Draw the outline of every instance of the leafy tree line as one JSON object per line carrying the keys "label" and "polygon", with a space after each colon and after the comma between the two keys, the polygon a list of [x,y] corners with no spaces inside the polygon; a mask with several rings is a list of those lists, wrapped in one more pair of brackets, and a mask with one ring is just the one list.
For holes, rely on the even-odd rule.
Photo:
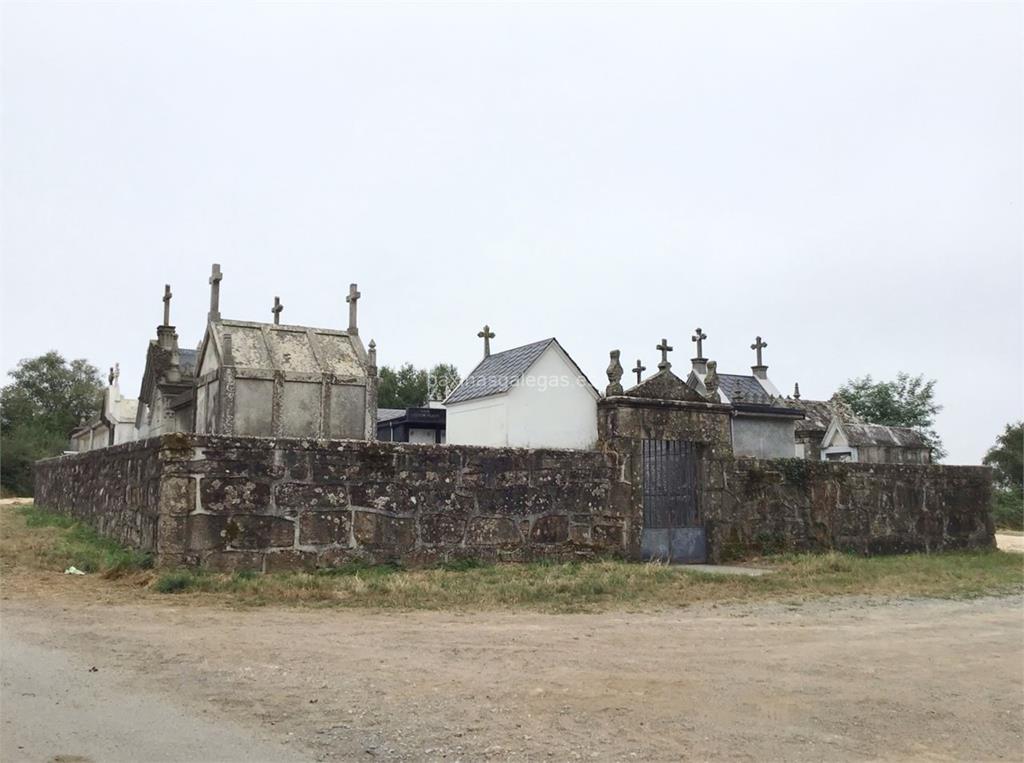
{"label": "leafy tree line", "polygon": [[83,359],[68,361],[57,352],[52,351],[38,357],[20,361],[10,375],[13,381],[0,390],[0,486],[4,493],[29,497],[33,491],[32,464],[36,460],[60,454],[67,448],[70,432],[84,419],[93,417],[99,410],[103,385],[98,369]]}
{"label": "leafy tree line", "polygon": [[439,363],[429,369],[417,369],[409,362],[397,368],[386,366],[380,367],[378,383],[378,408],[396,408],[423,407],[430,401],[443,400],[461,381],[457,368],[453,364]]}
{"label": "leafy tree line", "polygon": [[945,457],[946,453],[941,440],[934,428],[935,415],[943,408],[934,401],[936,380],[925,380],[922,375],[913,376],[900,371],[895,380],[875,382],[871,375],[848,380],[836,393],[864,422],[893,426],[912,428],[923,435],[933,450],[933,460],[938,461]]}
{"label": "leafy tree line", "polygon": [[1024,528],[1024,420],[1006,424],[1004,432],[998,436],[996,442],[988,451],[983,460],[984,464],[993,468],[995,492],[993,503],[993,513],[996,526],[1020,530]]}

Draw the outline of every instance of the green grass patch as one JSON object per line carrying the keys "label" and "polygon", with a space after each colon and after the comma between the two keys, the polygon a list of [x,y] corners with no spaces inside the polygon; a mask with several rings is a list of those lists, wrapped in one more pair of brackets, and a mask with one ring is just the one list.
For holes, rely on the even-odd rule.
{"label": "green grass patch", "polygon": [[714,574],[679,566],[606,560],[586,563],[470,564],[406,570],[389,566],[375,567],[355,564],[330,570],[259,575],[250,573],[221,574],[187,571],[166,572],[155,584],[156,590],[168,593],[188,592],[225,595],[235,602],[253,605],[292,603],[385,609],[472,610],[517,609],[552,612],[583,612],[616,609],[630,610],[681,607],[700,602],[733,602],[763,599],[805,599],[822,596],[863,595],[890,597],[971,597],[1024,591],[1024,557],[1000,552],[951,552],[866,558],[840,553],[784,555],[763,562],[772,574],[756,577]]}
{"label": "green grass patch", "polygon": [[110,539],[103,537],[90,527],[68,516],[47,511],[33,505],[20,505],[15,508],[29,528],[53,528],[58,531],[54,543],[44,551],[47,563],[64,568],[73,566],[86,573],[101,573],[110,576],[151,568],[154,560],[150,554],[127,548]]}
{"label": "green grass patch", "polygon": [[153,588],[160,593],[178,593],[186,591],[193,588],[195,575],[187,572],[176,571],[161,575],[153,584]]}

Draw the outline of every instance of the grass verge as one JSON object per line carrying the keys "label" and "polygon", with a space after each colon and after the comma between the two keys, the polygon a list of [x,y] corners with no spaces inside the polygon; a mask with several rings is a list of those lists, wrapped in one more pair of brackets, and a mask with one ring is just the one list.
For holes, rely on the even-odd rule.
{"label": "grass verge", "polygon": [[896,597],[971,597],[1024,591],[1024,558],[1000,552],[952,552],[940,554],[863,558],[838,553],[784,556],[763,561],[773,574],[757,577],[712,574],[675,566],[608,561],[556,564],[514,564],[407,570],[391,567],[363,567],[356,565],[310,573],[283,573],[264,575],[237,573],[233,575],[188,571],[166,572],[156,580],[156,591],[228,596],[231,600],[247,604],[298,603],[375,608],[453,610],[520,609],[554,612],[567,612],[678,607],[703,602],[735,602],[759,599],[800,599],[824,596],[861,595]]}
{"label": "grass verge", "polygon": [[[454,562],[429,569],[406,570],[396,566],[352,564],[311,573],[221,574],[189,570],[165,570],[147,574],[148,588],[131,587],[130,596],[173,596],[175,601],[249,605],[292,604],[390,609],[466,610],[520,609],[550,612],[659,609],[686,606],[694,603],[808,599],[823,596],[860,595],[886,597],[968,597],[1024,592],[1024,556],[998,552],[950,552],[866,558],[836,553],[776,556],[758,561],[773,574],[757,577],[709,574],[684,567],[616,561],[487,565],[472,561]],[[123,548],[70,519],[31,507],[15,506],[0,509],[0,560],[5,571],[61,571],[70,565],[111,577],[150,566],[149,557]]]}
{"label": "grass verge", "polygon": [[69,517],[40,509],[31,504],[17,504],[4,509],[5,514],[15,513],[22,520],[24,531],[13,522],[4,522],[0,552],[5,561],[38,569],[65,569],[71,565],[86,573],[100,573],[107,577],[116,577],[122,574],[152,568],[153,558],[148,554],[128,549],[113,541],[101,536],[91,528]]}

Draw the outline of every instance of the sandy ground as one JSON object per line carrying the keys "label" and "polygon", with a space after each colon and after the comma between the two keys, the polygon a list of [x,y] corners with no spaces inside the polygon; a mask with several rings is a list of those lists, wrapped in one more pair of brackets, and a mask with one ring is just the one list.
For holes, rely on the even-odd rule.
{"label": "sandy ground", "polygon": [[1024,535],[1004,533],[996,533],[996,540],[997,546],[1000,550],[1012,552],[1024,553]]}
{"label": "sandy ground", "polygon": [[[196,604],[80,602],[63,592],[42,600],[7,590],[2,604],[3,760],[44,760],[59,753],[106,761],[158,759],[131,745],[161,727],[178,740],[166,760],[572,760],[676,760],[682,758],[748,760],[1020,760],[1024,742],[1024,603],[1019,597],[965,601],[923,600],[887,602],[850,598],[807,603],[712,606],[656,613],[587,615],[398,613],[272,608],[233,611]],[[97,737],[104,748],[88,747]]]}

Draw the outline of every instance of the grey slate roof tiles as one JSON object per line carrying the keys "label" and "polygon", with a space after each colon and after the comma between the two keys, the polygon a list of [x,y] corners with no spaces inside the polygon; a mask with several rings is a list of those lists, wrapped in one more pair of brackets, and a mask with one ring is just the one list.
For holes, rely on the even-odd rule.
{"label": "grey slate roof tiles", "polygon": [[[719,387],[731,403],[743,402],[747,404],[772,405],[772,400],[754,376],[727,374],[723,373],[718,375]],[[739,401],[735,399],[737,390],[741,391],[742,395]]]}
{"label": "grey slate roof tiles", "polygon": [[378,410],[378,423],[384,422],[402,417],[406,414],[406,409],[380,408]]}
{"label": "grey slate roof tiles", "polygon": [[544,340],[493,354],[483,360],[451,394],[445,401],[446,405],[482,398],[506,392],[516,384],[520,378],[555,339],[550,338]]}

